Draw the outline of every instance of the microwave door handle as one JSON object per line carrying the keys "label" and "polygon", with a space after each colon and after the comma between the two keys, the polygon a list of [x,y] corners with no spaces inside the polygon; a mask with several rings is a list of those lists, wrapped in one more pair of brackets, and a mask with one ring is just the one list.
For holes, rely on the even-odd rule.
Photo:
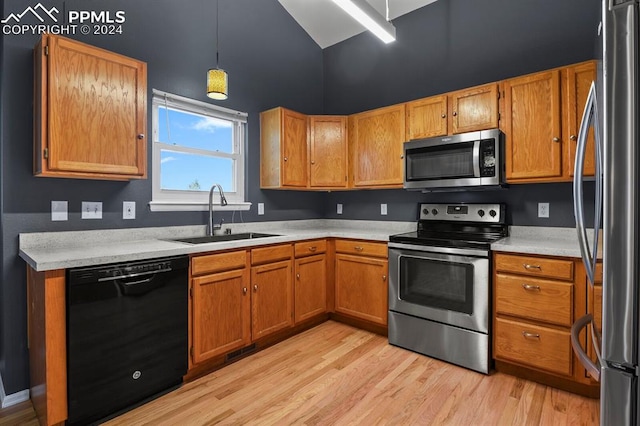
{"label": "microwave door handle", "polygon": [[[575,354],[579,361],[585,368],[589,374],[597,381],[600,382],[600,366],[592,361],[587,354],[585,350],[580,344],[579,335],[581,331],[591,323],[593,328],[594,327],[592,314],[588,314],[575,321],[571,328],[571,345]],[[596,342],[594,340],[594,348]]]}
{"label": "microwave door handle", "polygon": [[480,141],[474,141],[472,155],[473,153],[473,169],[474,177],[479,178],[480,176]]}
{"label": "microwave door handle", "polygon": [[592,257],[588,243],[584,221],[583,182],[583,169],[587,138],[590,125],[595,107],[595,83],[592,83],[588,96],[579,130],[575,158],[573,187],[574,205],[574,212],[576,223],[576,227],[581,254],[590,285],[594,284],[594,270],[593,265],[595,256]]}

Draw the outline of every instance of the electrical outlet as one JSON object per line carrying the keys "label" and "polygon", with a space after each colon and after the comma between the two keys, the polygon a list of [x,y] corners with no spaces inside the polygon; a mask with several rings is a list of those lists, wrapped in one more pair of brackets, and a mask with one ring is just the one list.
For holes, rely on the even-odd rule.
{"label": "electrical outlet", "polygon": [[385,203],[381,204],[380,205],[380,214],[383,215],[387,215],[387,204]]}
{"label": "electrical outlet", "polygon": [[343,204],[338,203],[337,206],[337,214],[339,215],[343,214]]}
{"label": "electrical outlet", "polygon": [[68,221],[68,201],[51,201],[51,221]]}
{"label": "electrical outlet", "polygon": [[82,201],[82,206],[81,219],[102,219],[102,202],[86,202]]}
{"label": "electrical outlet", "polygon": [[549,203],[538,203],[538,217],[541,218],[549,218],[549,211],[550,207]]}
{"label": "electrical outlet", "polygon": [[135,219],[136,215],[136,203],[132,201],[124,201],[123,204],[123,219]]}
{"label": "electrical outlet", "polygon": [[264,203],[258,203],[258,215],[264,215]]}

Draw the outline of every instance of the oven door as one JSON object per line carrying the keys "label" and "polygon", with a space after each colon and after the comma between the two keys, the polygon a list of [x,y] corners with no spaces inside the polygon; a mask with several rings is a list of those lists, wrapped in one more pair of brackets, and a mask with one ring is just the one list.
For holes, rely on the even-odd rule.
{"label": "oven door", "polygon": [[389,310],[488,334],[489,326],[489,258],[488,251],[482,250],[436,247],[427,247],[409,244],[389,243]]}

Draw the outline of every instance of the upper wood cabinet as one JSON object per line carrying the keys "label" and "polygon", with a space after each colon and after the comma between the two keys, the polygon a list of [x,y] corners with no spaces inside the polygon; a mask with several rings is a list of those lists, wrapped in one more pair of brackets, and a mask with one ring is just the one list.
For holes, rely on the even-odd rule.
{"label": "upper wood cabinet", "polygon": [[279,107],[261,113],[260,117],[261,135],[261,188],[306,187],[308,178],[307,159],[307,116],[284,108]]}
{"label": "upper wood cabinet", "polygon": [[506,177],[508,181],[547,178],[559,178],[562,174],[561,151],[560,70],[552,70],[504,81],[505,103],[504,131],[506,135]]}
{"label": "upper wood cabinet", "polygon": [[146,63],[56,35],[44,34],[34,50],[35,71],[34,76],[34,174],[38,176],[116,180],[140,179],[147,177],[146,101]]}
{"label": "upper wood cabinet", "polygon": [[499,94],[497,82],[458,91],[446,95],[434,96],[406,103],[406,113],[407,121],[406,125],[407,139],[409,140],[434,137],[493,128],[498,127],[499,115]]}
{"label": "upper wood cabinet", "polygon": [[[564,176],[570,179],[574,175],[575,157],[578,132],[588,95],[592,82],[596,80],[596,61],[591,61],[568,67],[563,72],[563,106],[564,110],[563,119],[563,136]],[[588,135],[583,172],[587,176],[593,176],[595,171],[594,132],[591,126]]]}
{"label": "upper wood cabinet", "polygon": [[352,152],[353,186],[358,187],[385,187],[394,186],[401,187],[403,182],[403,144],[405,140],[405,104],[399,104],[353,115],[353,129]]}
{"label": "upper wood cabinet", "polygon": [[348,157],[347,138],[347,118],[343,116],[309,116],[309,155],[310,159],[309,176],[309,186],[313,188],[343,188],[347,186],[347,161]]}

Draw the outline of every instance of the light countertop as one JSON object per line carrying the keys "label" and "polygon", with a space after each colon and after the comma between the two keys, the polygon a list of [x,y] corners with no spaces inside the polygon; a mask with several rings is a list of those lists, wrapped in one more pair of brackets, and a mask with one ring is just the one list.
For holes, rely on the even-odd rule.
{"label": "light countertop", "polygon": [[20,234],[20,244],[19,255],[36,271],[63,269],[189,254],[219,251],[321,238],[342,238],[372,240],[386,242],[392,234],[414,231],[416,227],[415,222],[388,222],[345,220],[329,220],[322,219],[282,222],[259,222],[224,225],[222,229],[231,228],[233,233],[250,232],[258,232],[278,235],[271,237],[199,244],[191,244],[173,241],[178,238],[205,236],[205,225],[170,227],[34,233]]}
{"label": "light countertop", "polygon": [[[511,226],[509,237],[499,240],[491,245],[492,251],[510,252],[539,255],[559,256],[566,257],[580,258],[581,256],[576,229],[574,228],[530,227]],[[602,241],[600,238],[599,247],[599,257],[601,257],[602,249]],[[594,231],[590,230],[587,234],[592,241]]]}

